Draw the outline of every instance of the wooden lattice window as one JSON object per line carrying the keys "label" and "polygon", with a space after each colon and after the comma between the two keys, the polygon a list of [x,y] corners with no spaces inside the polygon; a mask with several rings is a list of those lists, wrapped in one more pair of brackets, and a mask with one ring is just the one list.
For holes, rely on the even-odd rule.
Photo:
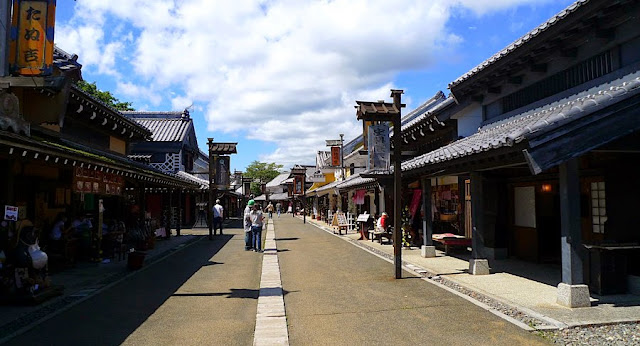
{"label": "wooden lattice window", "polygon": [[592,227],[593,233],[604,233],[604,224],[607,220],[606,206],[605,181],[599,181],[590,183],[591,193],[591,201]]}

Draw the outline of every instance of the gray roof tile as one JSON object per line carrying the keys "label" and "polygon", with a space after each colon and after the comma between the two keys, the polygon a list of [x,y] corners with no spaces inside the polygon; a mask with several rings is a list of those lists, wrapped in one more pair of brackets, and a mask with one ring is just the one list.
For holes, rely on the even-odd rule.
{"label": "gray roof tile", "polygon": [[192,120],[189,116],[185,116],[183,112],[128,112],[121,112],[126,116],[134,120],[139,124],[147,128],[153,133],[152,137],[154,142],[182,142],[192,124]]}
{"label": "gray roof tile", "polygon": [[424,167],[430,164],[438,163],[490,150],[514,145],[543,130],[549,130],[561,126],[566,122],[576,119],[640,93],[640,70],[622,77],[552,103],[482,127],[473,135],[456,141],[430,152],[408,160],[402,163],[402,171],[406,172]]}

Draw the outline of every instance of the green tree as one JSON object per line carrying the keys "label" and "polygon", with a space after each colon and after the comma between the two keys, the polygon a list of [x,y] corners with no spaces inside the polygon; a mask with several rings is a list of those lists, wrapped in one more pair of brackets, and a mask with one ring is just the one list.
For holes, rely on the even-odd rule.
{"label": "green tree", "polygon": [[262,162],[254,161],[246,167],[246,172],[244,173],[244,177],[251,178],[254,180],[251,184],[251,191],[256,197],[262,193],[261,188],[261,184],[266,183],[272,180],[281,173],[280,170],[284,166],[273,163],[268,163]]}
{"label": "green tree", "polygon": [[82,90],[88,93],[109,106],[119,111],[136,111],[133,107],[131,102],[121,102],[108,91],[102,91],[97,88],[96,82],[89,83],[85,81],[81,80],[77,82],[77,86]]}

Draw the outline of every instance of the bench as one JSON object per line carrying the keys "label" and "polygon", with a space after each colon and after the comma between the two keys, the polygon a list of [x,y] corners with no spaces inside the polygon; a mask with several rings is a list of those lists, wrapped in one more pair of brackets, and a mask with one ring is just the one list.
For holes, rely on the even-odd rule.
{"label": "bench", "polygon": [[376,227],[377,228],[368,230],[369,236],[369,240],[370,238],[373,243],[374,240],[378,240],[381,245],[382,243],[382,238],[387,238],[389,242],[392,242],[393,232],[391,227],[389,227],[385,230],[380,229]]}
{"label": "bench", "polygon": [[445,254],[448,254],[450,249],[453,247],[470,247],[472,243],[472,240],[463,236],[457,235],[450,233],[445,233],[441,234],[432,234],[432,240],[444,246]]}

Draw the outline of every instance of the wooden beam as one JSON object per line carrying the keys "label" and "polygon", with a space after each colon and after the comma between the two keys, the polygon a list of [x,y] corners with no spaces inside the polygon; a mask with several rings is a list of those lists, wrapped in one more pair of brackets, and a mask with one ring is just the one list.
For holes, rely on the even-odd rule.
{"label": "wooden beam", "polygon": [[507,82],[510,84],[519,85],[523,83],[523,75],[520,75],[516,76],[512,76],[507,79]]}
{"label": "wooden beam", "polygon": [[497,86],[499,87],[489,87],[487,90],[488,93],[493,94],[500,94],[501,92],[501,87]]}
{"label": "wooden beam", "polygon": [[545,63],[541,64],[535,64],[531,66],[531,72],[534,72],[543,73],[547,72],[548,67],[549,66]]}

